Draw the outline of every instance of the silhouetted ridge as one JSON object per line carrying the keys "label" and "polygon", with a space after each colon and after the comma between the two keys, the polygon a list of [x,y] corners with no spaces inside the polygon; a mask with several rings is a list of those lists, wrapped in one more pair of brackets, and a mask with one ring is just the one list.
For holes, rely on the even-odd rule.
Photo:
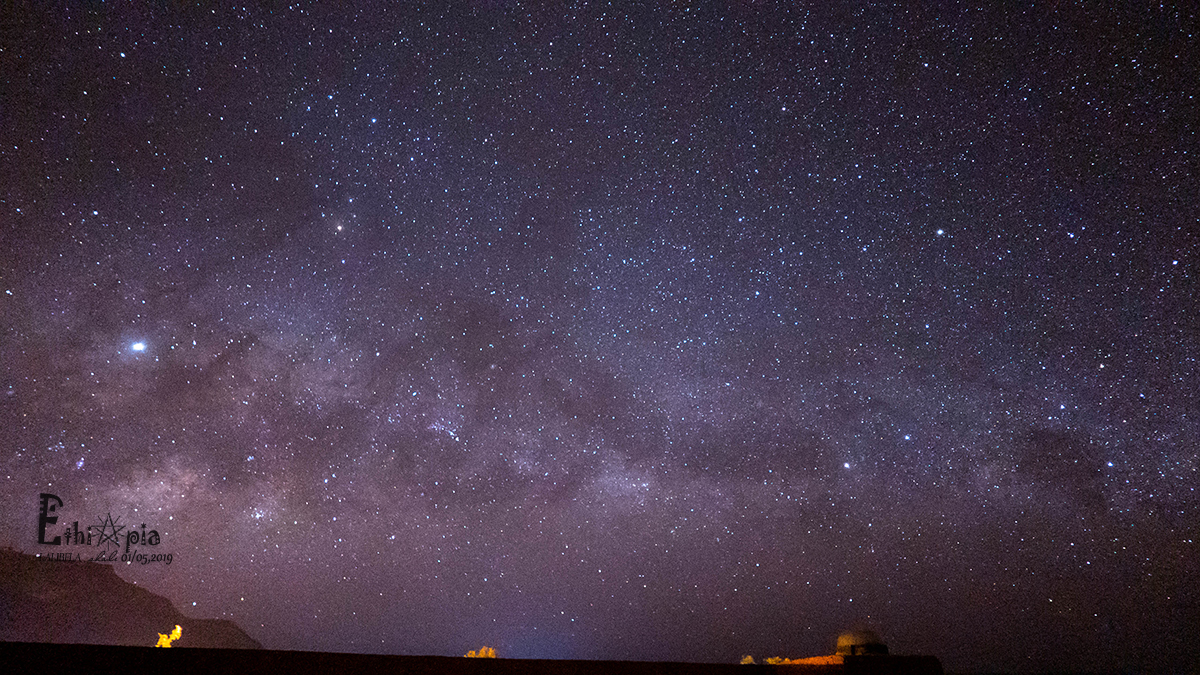
{"label": "silhouetted ridge", "polygon": [[191,619],[178,612],[168,600],[121,579],[109,565],[89,562],[56,562],[8,549],[0,549],[0,641],[153,646],[159,634],[180,624],[184,635],[175,646],[184,647],[261,649],[261,645],[230,620]]}

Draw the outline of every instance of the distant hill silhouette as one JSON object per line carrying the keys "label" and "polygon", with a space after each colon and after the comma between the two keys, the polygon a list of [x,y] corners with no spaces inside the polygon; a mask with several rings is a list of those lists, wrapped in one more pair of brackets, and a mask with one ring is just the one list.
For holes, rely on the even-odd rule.
{"label": "distant hill silhouette", "polygon": [[[168,600],[119,578],[110,565],[82,562],[57,562],[0,547],[0,668],[5,672],[55,672],[120,674],[159,673],[207,675],[214,673],[243,673],[248,675],[330,673],[434,675],[732,675],[748,675],[765,672],[795,675],[943,675],[939,661],[931,656],[844,655],[797,665],[754,665],[651,662],[509,659],[430,656],[397,656],[265,650],[234,623],[226,620],[189,619],[177,611]],[[159,635],[178,624],[183,627],[182,637],[169,649],[152,648]]]}
{"label": "distant hill silhouette", "polygon": [[211,675],[215,673],[237,673],[241,675],[298,675],[340,673],[361,675],[598,675],[943,675],[940,663],[932,657],[849,656],[839,665],[753,665],[655,662],[506,659],[432,656],[397,656],[289,651],[204,649],[164,649],[83,645],[55,645],[24,643],[0,643],[0,663],[10,672],[128,675],[132,673],[169,673],[173,675]]}
{"label": "distant hill silhouette", "polygon": [[262,649],[261,645],[230,620],[190,619],[175,609],[168,600],[121,579],[109,565],[89,562],[56,562],[0,547],[0,642],[50,642],[62,644],[86,644],[154,646],[159,633],[168,632],[177,624],[183,628],[182,637],[174,646],[240,649]]}

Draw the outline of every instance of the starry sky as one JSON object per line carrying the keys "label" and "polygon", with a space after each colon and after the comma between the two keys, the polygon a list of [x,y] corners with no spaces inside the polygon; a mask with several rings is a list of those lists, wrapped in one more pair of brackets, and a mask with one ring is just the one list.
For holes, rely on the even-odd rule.
{"label": "starry sky", "polygon": [[165,596],[191,616],[231,618],[269,648],[457,656],[485,644],[510,657],[716,661],[829,653],[839,630],[870,626],[898,653],[937,654],[948,670],[1191,669],[1200,661],[1198,472],[1197,167],[1197,9],[1126,2],[1120,11],[1075,3],[536,3],[478,2],[320,4],[16,3],[0,24],[0,544],[37,553],[38,493],[54,492],[81,527],[107,514],[158,529],[173,564],[117,565],[120,575]]}

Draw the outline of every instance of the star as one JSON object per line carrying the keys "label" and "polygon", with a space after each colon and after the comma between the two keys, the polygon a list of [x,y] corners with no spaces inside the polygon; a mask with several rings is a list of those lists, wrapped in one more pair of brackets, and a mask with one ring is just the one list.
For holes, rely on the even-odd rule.
{"label": "star", "polygon": [[118,535],[126,527],[117,524],[121,517],[114,518],[109,512],[104,519],[102,519],[98,527],[99,531],[98,538],[96,545],[99,546],[110,540],[112,544],[119,547]]}

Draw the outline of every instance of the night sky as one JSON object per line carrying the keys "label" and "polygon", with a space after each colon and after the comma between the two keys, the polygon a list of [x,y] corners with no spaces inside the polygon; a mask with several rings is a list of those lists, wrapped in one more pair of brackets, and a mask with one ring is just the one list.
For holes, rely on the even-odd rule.
{"label": "night sky", "polygon": [[447,7],[394,3],[210,8],[163,2],[6,5],[0,34],[0,544],[37,553],[38,494],[62,497],[61,520],[97,525],[106,514],[158,531],[174,562],[116,567],[192,616],[231,618],[269,648],[458,656],[486,644],[508,657],[718,661],[830,653],[839,630],[870,626],[898,653],[937,654],[948,670],[1189,669],[1200,663],[1200,517],[1197,119],[1197,8],[925,3],[900,6],[750,3],[535,3],[478,0]]}

